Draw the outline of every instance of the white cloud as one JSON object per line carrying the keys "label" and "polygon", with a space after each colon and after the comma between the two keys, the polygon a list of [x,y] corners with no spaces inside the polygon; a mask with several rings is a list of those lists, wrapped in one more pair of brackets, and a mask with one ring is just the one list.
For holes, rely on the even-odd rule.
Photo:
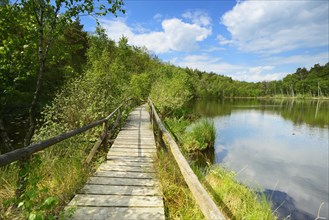
{"label": "white cloud", "polygon": [[280,72],[274,72],[269,71],[274,69],[274,67],[272,66],[258,66],[254,67],[250,67],[245,70],[240,71],[235,73],[234,78],[241,81],[257,82],[262,81],[270,81],[282,79],[288,73]]}
{"label": "white cloud", "polygon": [[200,55],[189,55],[182,58],[176,58],[171,60],[172,63],[176,65],[180,66],[184,68],[186,67],[200,69],[198,70],[210,72],[215,72],[215,73],[228,75],[228,72],[230,72],[233,70],[241,70],[241,67],[236,65],[229,64],[224,62],[220,62],[220,58],[216,57],[212,57],[208,55],[204,54]]}
{"label": "white cloud", "polygon": [[267,59],[263,60],[272,65],[277,65],[292,64],[296,64],[300,67],[304,67],[309,68],[313,66],[318,63],[322,65],[326,64],[329,60],[329,56],[328,52],[324,52],[322,53],[315,54],[301,55],[296,55],[285,57],[274,56],[266,58]]}
{"label": "white cloud", "polygon": [[171,64],[172,63],[179,66],[184,68],[187,67],[194,69],[198,69],[202,71],[213,72],[231,77],[236,80],[252,82],[277,80],[280,79],[286,75],[287,73],[280,72],[280,73],[274,71],[275,66],[245,66],[232,64],[225,62],[221,61],[221,59],[217,57],[212,57],[206,54],[201,55],[190,55],[183,58],[179,58],[177,57],[171,60]]}
{"label": "white cloud", "polygon": [[196,11],[189,11],[182,14],[182,17],[191,21],[193,21],[191,22],[200,26],[207,26],[211,25],[211,19],[207,13],[203,11],[199,10],[194,10]]}
{"label": "white cloud", "polygon": [[224,51],[227,49],[222,47],[211,46],[211,47],[204,49],[201,51],[208,52],[223,51]]}
{"label": "white cloud", "polygon": [[328,1],[245,1],[237,3],[234,8],[223,15],[220,22],[226,26],[232,37],[231,39],[226,39],[222,36],[218,37],[219,43],[224,44],[231,43],[244,51],[266,53],[277,53],[302,48],[306,48],[319,47],[328,45],[329,32],[328,27],[329,20],[328,15]]}
{"label": "white cloud", "polygon": [[153,18],[154,19],[159,22],[159,20],[160,22],[162,18],[162,14],[158,13],[154,15]]}
{"label": "white cloud", "polygon": [[140,31],[135,31],[134,28],[128,26],[124,20],[101,20],[102,25],[106,30],[109,37],[115,40],[119,40],[123,35],[129,39],[129,43],[133,45],[140,46],[146,46],[150,50],[156,53],[164,53],[172,51],[191,51],[198,48],[197,42],[200,42],[206,39],[211,33],[211,29],[206,27],[202,27],[198,24],[194,24],[186,23],[179,19],[174,18],[172,19],[167,19],[162,21],[162,31],[158,31],[143,33],[137,33]]}

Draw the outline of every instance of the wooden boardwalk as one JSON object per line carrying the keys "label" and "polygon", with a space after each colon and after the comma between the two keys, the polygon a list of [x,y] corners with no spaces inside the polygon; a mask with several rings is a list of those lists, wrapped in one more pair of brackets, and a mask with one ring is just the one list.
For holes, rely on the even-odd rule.
{"label": "wooden boardwalk", "polygon": [[156,154],[156,147],[149,114],[146,110],[146,104],[131,112],[124,127],[121,130],[107,155],[107,160],[102,163],[94,175],[90,178],[86,184],[72,200],[69,204],[69,207],[75,207],[76,209],[72,219],[116,219],[120,220],[127,219],[165,219],[162,194],[159,188],[159,184],[155,176],[155,172],[153,168],[153,160]]}

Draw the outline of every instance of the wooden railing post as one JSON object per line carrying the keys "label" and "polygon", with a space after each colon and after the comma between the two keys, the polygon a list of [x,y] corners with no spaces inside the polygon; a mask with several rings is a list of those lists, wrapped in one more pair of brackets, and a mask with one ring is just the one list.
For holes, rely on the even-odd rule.
{"label": "wooden railing post", "polygon": [[105,135],[103,142],[103,148],[106,153],[108,149],[108,121],[105,121],[104,124],[104,130],[103,128]]}

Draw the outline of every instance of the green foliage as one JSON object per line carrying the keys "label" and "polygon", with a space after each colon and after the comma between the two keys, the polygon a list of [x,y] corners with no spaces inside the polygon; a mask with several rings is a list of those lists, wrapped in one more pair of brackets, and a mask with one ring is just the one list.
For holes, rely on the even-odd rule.
{"label": "green foliage", "polygon": [[184,149],[188,152],[202,151],[214,147],[214,144],[216,136],[216,131],[213,120],[207,119],[201,119],[195,123],[191,125],[191,126],[186,132],[184,135],[183,145]]}
{"label": "green foliage", "polygon": [[168,114],[172,113],[175,109],[179,109],[188,101],[192,98],[191,86],[189,78],[187,73],[181,69],[174,67],[168,66],[164,66],[159,72],[165,72],[165,74],[160,75],[156,82],[153,85],[151,91],[150,96],[155,104],[162,114]]}
{"label": "green foliage", "polygon": [[53,219],[56,217],[51,214],[53,208],[57,205],[59,201],[57,197],[51,196],[43,196],[48,193],[48,188],[38,183],[41,181],[40,170],[40,165],[43,163],[39,154],[33,156],[29,163],[25,163],[23,168],[19,170],[20,175],[25,177],[28,186],[21,196],[18,198],[9,199],[4,201],[5,207],[15,206],[22,211],[22,215],[27,219],[31,220],[38,219],[44,219],[47,215],[47,219]]}
{"label": "green foliage", "polygon": [[130,89],[131,97],[134,98],[141,100],[146,100],[150,92],[151,88],[151,82],[149,79],[150,75],[147,73],[143,73],[141,74],[136,74],[131,77],[130,84]]}
{"label": "green foliage", "polygon": [[193,70],[186,68],[185,70],[189,75],[193,86],[192,90],[194,97],[200,97],[207,98],[212,97],[216,98],[220,97],[246,97],[275,96],[296,97],[296,96],[309,98],[314,97],[321,97],[329,95],[329,62],[323,66],[316,64],[309,71],[305,68],[298,68],[295,73],[289,74],[281,80],[273,81],[266,81],[254,83],[252,82],[245,82],[236,80],[232,80],[232,78],[217,74],[204,72],[197,70]]}

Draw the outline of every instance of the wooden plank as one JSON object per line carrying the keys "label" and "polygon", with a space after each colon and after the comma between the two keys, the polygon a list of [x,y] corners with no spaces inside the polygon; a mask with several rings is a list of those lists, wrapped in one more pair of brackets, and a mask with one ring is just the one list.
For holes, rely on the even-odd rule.
{"label": "wooden plank", "polygon": [[105,185],[100,185],[86,184],[79,192],[79,194],[88,194],[109,195],[133,195],[146,196],[161,195],[160,190],[160,189],[156,187],[132,186],[125,186]]}
{"label": "wooden plank", "polygon": [[117,137],[116,140],[118,142],[130,143],[128,142],[142,144],[142,143],[149,144],[151,141],[151,143],[155,141],[156,140],[152,137],[153,138],[148,138],[140,137],[142,138],[134,137]]}
{"label": "wooden plank", "polygon": [[149,141],[153,139],[154,141],[154,136],[143,134],[145,135],[129,134],[120,134],[115,138],[118,139],[124,139],[143,140]]}
{"label": "wooden plank", "polygon": [[74,214],[71,219],[79,220],[84,219],[102,220],[106,219],[117,220],[127,219],[134,220],[165,220],[163,207],[145,207],[139,208],[113,207],[79,207]]}
{"label": "wooden plank", "polygon": [[100,170],[106,170],[119,171],[136,172],[155,172],[153,168],[154,167],[146,166],[137,167],[133,166],[121,166],[113,165],[101,164],[101,166],[97,169]]}
{"label": "wooden plank", "polygon": [[81,194],[77,194],[69,204],[69,205],[74,206],[91,206],[114,207],[162,207],[163,205],[162,197],[160,196],[136,196],[114,195],[95,195]]}
{"label": "wooden plank", "polygon": [[154,134],[151,130],[147,129],[143,129],[145,130],[137,129],[139,130],[124,130],[120,131],[119,135],[133,135],[148,136],[152,137],[153,136],[154,138]]}
{"label": "wooden plank", "polygon": [[150,148],[146,149],[148,148],[122,148],[112,147],[111,150],[111,152],[126,152],[137,153],[141,152],[150,153],[156,153],[156,149]]}
{"label": "wooden plank", "polygon": [[157,186],[157,181],[156,181],[153,179],[139,179],[125,178],[121,178],[103,177],[90,177],[88,181],[87,182],[88,184],[109,185],[129,186]]}
{"label": "wooden plank", "polygon": [[153,146],[154,148],[154,144],[151,144],[150,141],[145,141],[145,140],[140,142],[129,140],[123,141],[125,140],[118,140],[114,141],[114,142],[112,146],[117,145],[134,145],[139,147],[143,147],[143,146],[147,147],[148,146]]}
{"label": "wooden plank", "polygon": [[137,152],[139,153],[131,152],[119,152],[111,151],[106,155],[111,156],[121,156],[138,157],[151,157],[151,158],[155,156],[156,154],[152,152]]}
{"label": "wooden plank", "polygon": [[135,161],[118,161],[108,160],[103,163],[104,164],[108,166],[125,166],[142,167],[146,167],[151,168],[153,167],[153,163],[151,162]]}
{"label": "wooden plank", "polygon": [[113,144],[111,148],[123,148],[130,149],[128,148],[136,149],[140,148],[147,149],[156,149],[156,146],[151,144],[152,145],[144,145],[142,146],[138,144],[130,144],[126,143],[128,144]]}
{"label": "wooden plank", "polygon": [[133,161],[143,161],[147,162],[149,161],[153,161],[153,157],[135,157],[123,156],[107,155],[107,160],[118,160]]}
{"label": "wooden plank", "polygon": [[99,170],[92,176],[107,177],[124,178],[141,179],[150,179],[155,178],[155,173],[147,172],[136,172],[118,171],[113,171]]}
{"label": "wooden plank", "polygon": [[155,143],[151,142],[143,143],[139,143],[131,141],[127,141],[120,140],[116,141],[115,141],[112,146],[119,145],[128,145],[142,147],[142,146],[146,148],[149,147],[154,147],[154,148],[156,147]]}

